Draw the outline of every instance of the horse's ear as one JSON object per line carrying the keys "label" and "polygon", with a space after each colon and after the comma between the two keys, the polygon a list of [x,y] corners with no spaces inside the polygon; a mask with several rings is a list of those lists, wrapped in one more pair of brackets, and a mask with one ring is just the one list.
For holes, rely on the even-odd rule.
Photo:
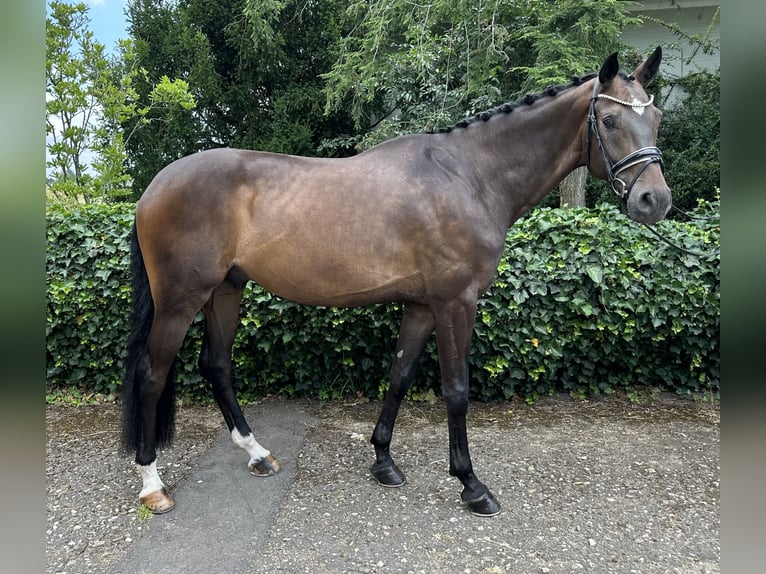
{"label": "horse's ear", "polygon": [[618,56],[617,51],[607,57],[602,66],[599,73],[599,82],[605,89],[611,81],[617,74],[619,70]]}
{"label": "horse's ear", "polygon": [[659,69],[662,57],[662,50],[660,45],[654,51],[651,56],[636,68],[632,75],[644,86],[648,85],[654,77]]}

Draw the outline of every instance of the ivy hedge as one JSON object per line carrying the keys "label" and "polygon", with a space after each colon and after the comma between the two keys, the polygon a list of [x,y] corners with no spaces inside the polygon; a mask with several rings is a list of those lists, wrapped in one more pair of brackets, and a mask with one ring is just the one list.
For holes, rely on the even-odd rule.
{"label": "ivy hedge", "polygon": [[[719,227],[717,221],[663,222],[657,228],[674,243],[705,256],[683,253],[661,242],[606,203],[593,209],[536,209],[512,226],[494,284],[479,304],[471,357],[471,398],[484,400],[507,399],[515,395],[530,400],[553,391],[588,396],[649,386],[682,394],[719,393]],[[134,212],[133,203],[50,209],[47,214],[47,384],[50,391],[66,388],[95,393],[118,394],[126,347],[130,311],[129,234]],[[401,304],[342,309],[301,306],[275,297],[251,283],[246,290],[234,353],[235,387],[245,400],[270,395],[334,398],[359,394],[378,397],[386,390],[387,372],[401,314]],[[210,396],[196,366],[204,320],[200,314],[192,325],[179,357],[179,393],[191,399]],[[421,358],[420,372],[409,396],[416,398],[440,392],[434,337]],[[695,213],[706,215],[718,212],[718,202],[702,204]]]}

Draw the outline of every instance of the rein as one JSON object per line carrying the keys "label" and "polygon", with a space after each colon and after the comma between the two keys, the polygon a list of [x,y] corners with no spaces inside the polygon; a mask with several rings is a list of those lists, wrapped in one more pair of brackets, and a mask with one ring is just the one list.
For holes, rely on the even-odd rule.
{"label": "rein", "polygon": [[[615,163],[611,161],[605,149],[599,132],[595,109],[595,103],[600,97],[629,107],[643,109],[653,104],[653,94],[646,103],[634,102],[627,102],[605,94],[597,94],[599,80],[595,79],[592,93],[587,121],[589,126],[586,135],[586,165],[590,170],[591,131],[594,136],[606,168],[607,179],[611,187],[618,197],[626,202],[634,185],[651,163],[658,162],[664,170],[664,164],[661,150],[653,146],[642,148],[631,153]],[[638,164],[643,164],[631,181],[627,183],[617,176],[623,171]]]}
{"label": "rein", "polygon": [[720,219],[720,215],[715,215],[707,217],[694,216],[679,208],[672,204],[671,209],[674,211],[686,217],[687,219],[699,221],[710,221]]}
{"label": "rein", "polygon": [[[712,251],[708,253],[701,253],[703,252],[689,250],[673,243],[670,239],[666,237],[650,225],[642,224],[649,231],[658,238],[667,244],[679,251],[687,254],[702,258],[713,257],[721,252],[719,247],[718,252]],[[690,220],[701,221],[712,221],[720,219],[720,215],[715,215],[707,217],[704,217],[692,215],[673,205],[671,209]]]}
{"label": "rein", "polygon": [[[703,258],[712,257],[716,255],[715,251],[707,253],[703,253],[699,251],[693,251],[682,247],[674,243],[673,242],[651,226],[643,223],[641,225],[653,234],[668,245],[685,254]],[[714,219],[712,218],[698,218],[701,219]]]}

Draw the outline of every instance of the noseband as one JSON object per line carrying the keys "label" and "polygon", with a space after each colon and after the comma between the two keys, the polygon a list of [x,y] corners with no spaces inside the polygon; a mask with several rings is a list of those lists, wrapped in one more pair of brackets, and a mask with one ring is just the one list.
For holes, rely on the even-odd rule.
{"label": "noseband", "polygon": [[[587,121],[589,126],[586,135],[586,165],[590,170],[591,131],[594,136],[605,165],[608,181],[614,192],[626,202],[630,192],[639,178],[651,163],[658,162],[663,169],[664,166],[661,150],[654,146],[642,148],[629,154],[616,163],[612,163],[606,152],[599,132],[595,109],[596,99],[603,98],[633,108],[644,108],[652,105],[654,96],[650,96],[649,101],[645,103],[636,102],[632,103],[621,100],[605,94],[597,94],[599,81],[595,78]],[[622,171],[639,164],[643,164],[628,184],[618,176]]]}

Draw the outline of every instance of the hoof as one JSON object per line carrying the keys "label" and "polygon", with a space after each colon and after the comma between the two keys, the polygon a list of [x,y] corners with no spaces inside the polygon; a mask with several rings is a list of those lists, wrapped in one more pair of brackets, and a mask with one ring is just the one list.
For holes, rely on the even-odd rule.
{"label": "hoof", "polygon": [[168,512],[174,508],[175,504],[167,489],[164,487],[159,490],[152,492],[145,496],[139,498],[140,503],[149,509],[154,514],[163,514]]}
{"label": "hoof", "polygon": [[276,474],[281,470],[281,466],[278,460],[273,455],[269,454],[267,457],[259,461],[251,463],[249,466],[249,471],[251,475],[261,477],[270,476]]}
{"label": "hoof", "polygon": [[370,470],[374,478],[383,486],[389,488],[397,488],[403,486],[406,482],[406,477],[394,463],[379,466],[376,464],[371,467]]}
{"label": "hoof", "polygon": [[501,508],[499,504],[490,491],[487,491],[475,500],[464,500],[470,511],[473,515],[481,517],[491,517],[500,514]]}

